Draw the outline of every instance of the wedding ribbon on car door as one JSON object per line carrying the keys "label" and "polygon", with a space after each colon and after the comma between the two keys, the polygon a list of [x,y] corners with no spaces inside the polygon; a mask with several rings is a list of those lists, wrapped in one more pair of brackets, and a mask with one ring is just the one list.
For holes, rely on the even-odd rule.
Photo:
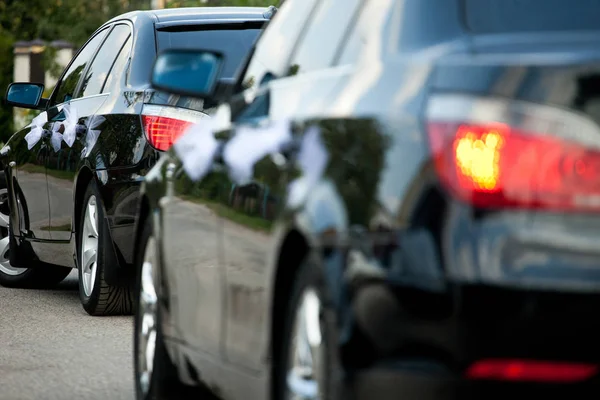
{"label": "wedding ribbon on car door", "polygon": [[51,140],[51,144],[55,152],[58,152],[61,148],[62,141],[63,139],[63,135],[60,131],[61,126],[63,125],[59,122],[55,122],[52,128]]}
{"label": "wedding ribbon on car door", "polygon": [[84,124],[86,128],[87,132],[86,137],[86,144],[85,157],[89,156],[90,152],[94,146],[101,131],[97,128],[105,121],[105,117],[98,115],[93,115],[87,119],[86,119]]}
{"label": "wedding ribbon on car door", "polygon": [[41,139],[44,132],[44,126],[47,122],[47,113],[44,111],[34,118],[29,126],[31,127],[30,131],[24,138],[26,141],[28,146],[28,150],[31,150],[39,141]]}
{"label": "wedding ribbon on car door", "polygon": [[206,118],[191,126],[186,131],[173,145],[173,149],[181,161],[186,174],[194,181],[200,180],[209,172],[214,160],[215,155],[219,147],[219,142],[214,136],[214,130],[215,120],[210,118]]}
{"label": "wedding ribbon on car door", "polygon": [[289,207],[298,207],[306,198],[308,194],[312,190],[322,177],[325,171],[329,157],[327,150],[322,140],[320,127],[314,126],[310,126],[305,132],[302,139],[297,159],[302,175],[290,183],[288,189],[287,203]]}
{"label": "wedding ribbon on car door", "polygon": [[70,102],[64,106],[62,110],[65,116],[65,120],[63,121],[64,129],[63,135],[63,139],[68,146],[71,147],[75,141],[76,137],[78,121],[79,120],[76,108],[71,108]]}
{"label": "wedding ribbon on car door", "polygon": [[223,158],[229,170],[230,178],[236,183],[241,184],[249,182],[252,178],[254,165],[267,155],[280,151],[283,146],[292,141],[291,126],[290,120],[283,119],[270,123],[269,125],[257,127],[241,126],[236,129],[234,137],[228,142],[224,150]]}

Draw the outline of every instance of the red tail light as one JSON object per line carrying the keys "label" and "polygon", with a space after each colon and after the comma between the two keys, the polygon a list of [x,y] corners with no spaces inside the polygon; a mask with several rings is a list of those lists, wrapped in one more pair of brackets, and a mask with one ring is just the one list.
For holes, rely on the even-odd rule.
{"label": "red tail light", "polygon": [[589,364],[570,363],[562,362],[550,362],[519,360],[482,360],[475,363],[468,368],[466,373],[467,378],[472,379],[500,380],[513,381],[545,382],[568,383],[586,380],[590,378],[598,372],[598,366]]}
{"label": "red tail light", "polygon": [[175,119],[166,117],[142,115],[142,119],[144,128],[148,140],[152,146],[158,150],[165,151],[169,149],[172,145],[184,132],[191,124],[190,122]]}
{"label": "red tail light", "polygon": [[142,123],[148,142],[156,149],[162,151],[168,150],[173,144],[190,126],[206,117],[206,115],[196,111],[173,107],[165,106],[145,105],[142,111]]}
{"label": "red tail light", "polygon": [[[540,132],[522,128],[506,122],[477,123],[456,121],[430,120],[428,124],[429,138],[436,170],[443,184],[460,199],[478,207],[504,208],[509,207],[535,208],[571,211],[600,211],[600,146],[596,148],[571,140],[563,139],[546,131]],[[552,124],[531,123],[539,116],[529,115],[529,128],[540,126],[552,128]],[[585,136],[586,132],[576,132]],[[595,135],[599,132],[587,132]]]}

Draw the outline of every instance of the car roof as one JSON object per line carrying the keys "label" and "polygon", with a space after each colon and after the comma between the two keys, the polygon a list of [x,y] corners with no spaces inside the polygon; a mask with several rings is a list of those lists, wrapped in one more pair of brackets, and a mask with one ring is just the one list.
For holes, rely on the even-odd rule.
{"label": "car roof", "polygon": [[176,25],[179,22],[183,23],[192,20],[219,20],[219,22],[225,22],[229,20],[247,19],[252,20],[267,20],[268,18],[266,14],[269,9],[268,7],[185,7],[183,8],[177,8],[150,10],[134,11],[117,16],[106,22],[103,26],[119,20],[146,21],[151,20],[156,23],[164,23]]}

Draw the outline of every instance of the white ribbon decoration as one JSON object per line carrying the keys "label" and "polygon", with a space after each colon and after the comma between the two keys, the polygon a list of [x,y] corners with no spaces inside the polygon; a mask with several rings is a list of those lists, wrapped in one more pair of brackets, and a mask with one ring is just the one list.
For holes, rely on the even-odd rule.
{"label": "white ribbon decoration", "polygon": [[252,178],[254,165],[264,157],[280,150],[282,146],[292,140],[291,127],[290,121],[286,119],[276,121],[268,126],[260,128],[254,128],[242,126],[236,129],[235,135],[227,144],[224,150],[223,158],[229,170],[230,177],[235,183],[240,184],[248,183]]}
{"label": "white ribbon decoration", "polygon": [[51,144],[55,152],[56,152],[60,151],[63,138],[63,134],[60,133],[59,130],[62,124],[58,122],[54,124],[52,128],[51,143]]}
{"label": "white ribbon decoration", "polygon": [[97,115],[93,115],[85,121],[85,125],[87,129],[86,142],[86,148],[85,157],[89,156],[93,147],[96,143],[98,137],[101,131],[97,129],[105,120],[105,117]]}
{"label": "white ribbon decoration", "polygon": [[219,146],[219,142],[214,136],[214,131],[213,126],[215,122],[211,119],[207,118],[198,123],[191,126],[173,145],[173,149],[181,161],[184,169],[187,174],[193,181],[197,181],[201,179],[209,172],[214,160],[215,155]]}
{"label": "white ribbon decoration", "polygon": [[44,126],[47,122],[47,113],[44,111],[34,118],[29,126],[31,127],[30,132],[26,135],[24,139],[26,140],[28,146],[28,150],[31,150],[39,141],[42,137],[44,130]]}
{"label": "white ribbon decoration", "polygon": [[63,138],[66,144],[71,148],[76,138],[76,131],[79,118],[78,117],[76,108],[71,108],[69,103],[64,106],[62,110],[64,112],[65,118],[63,122],[64,127]]}
{"label": "white ribbon decoration", "polygon": [[293,208],[297,207],[305,200],[307,195],[322,177],[328,162],[329,156],[321,137],[321,131],[317,126],[312,126],[304,133],[297,159],[303,174],[298,178],[291,182],[288,188],[287,205]]}

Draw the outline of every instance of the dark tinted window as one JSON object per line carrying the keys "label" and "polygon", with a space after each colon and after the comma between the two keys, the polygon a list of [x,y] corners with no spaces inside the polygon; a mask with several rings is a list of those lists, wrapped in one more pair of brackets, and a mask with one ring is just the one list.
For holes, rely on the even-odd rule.
{"label": "dark tinted window", "polygon": [[86,66],[91,59],[94,53],[108,32],[108,29],[105,29],[92,38],[79,53],[69,67],[55,91],[51,105],[61,104],[73,98],[74,92]]}
{"label": "dark tinted window", "polygon": [[434,46],[446,42],[455,40],[464,34],[465,27],[463,19],[462,0],[406,0],[402,1],[396,1],[387,18],[376,23],[381,24],[381,31],[385,37],[390,37],[390,51],[395,51],[399,53],[417,51],[429,46]]}
{"label": "dark tinted window", "polygon": [[250,25],[243,25],[248,29],[237,29],[229,27],[225,29],[212,27],[200,30],[174,31],[157,31],[158,53],[168,48],[189,49],[199,49],[217,51],[221,53],[225,56],[225,62],[222,73],[222,77],[229,78],[233,78],[237,70],[248,53],[257,37],[261,31],[262,24],[254,24]]}
{"label": "dark tinted window", "polygon": [[581,30],[596,30],[600,28],[600,2],[595,0],[467,0],[461,0],[464,2],[465,18],[468,28],[477,33],[498,33],[521,32]]}
{"label": "dark tinted window", "polygon": [[117,88],[125,72],[127,65],[131,52],[131,44],[132,40],[130,35],[122,48],[109,73],[108,77],[102,90],[102,93],[112,92],[111,91]]}
{"label": "dark tinted window", "polygon": [[122,24],[115,26],[98,52],[86,74],[81,89],[81,97],[89,96],[93,95],[100,94],[109,72],[118,54],[124,43],[130,34],[130,29],[128,25]]}

